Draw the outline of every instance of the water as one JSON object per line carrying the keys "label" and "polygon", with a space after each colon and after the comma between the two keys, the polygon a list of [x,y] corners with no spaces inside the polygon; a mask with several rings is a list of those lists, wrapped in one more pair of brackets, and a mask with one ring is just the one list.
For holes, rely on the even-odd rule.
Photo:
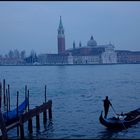
{"label": "water", "polygon": [[[26,83],[30,91],[30,100],[31,104],[30,107],[33,108],[34,106],[42,104],[44,100],[44,90],[45,83],[47,86],[47,98],[52,100],[53,104],[52,108],[53,120],[47,123],[48,126],[44,127],[43,123],[40,117],[41,127],[39,132],[36,131],[35,124],[35,117],[34,120],[34,124],[33,135],[29,136],[27,129],[27,122],[25,125],[25,138],[34,138],[41,139],[39,138],[50,139],[74,139],[72,138],[81,139],[88,139],[92,138],[98,139],[107,138],[131,138],[140,138],[140,122],[130,128],[126,130],[116,132],[107,130],[104,126],[100,124],[98,119],[100,114],[103,109],[103,104],[102,100],[108,95],[115,109],[118,113],[130,111],[140,107],[140,64],[130,64],[128,65],[103,65],[71,66],[0,66],[0,79],[6,79],[6,83],[10,85],[12,99],[11,100],[12,105],[11,106],[13,109],[16,105],[16,95],[17,89],[20,93],[20,102],[23,101],[24,95],[24,88]],[[16,133],[16,128],[8,132],[9,138],[17,138]],[[110,108],[108,116],[114,115],[112,109]]]}

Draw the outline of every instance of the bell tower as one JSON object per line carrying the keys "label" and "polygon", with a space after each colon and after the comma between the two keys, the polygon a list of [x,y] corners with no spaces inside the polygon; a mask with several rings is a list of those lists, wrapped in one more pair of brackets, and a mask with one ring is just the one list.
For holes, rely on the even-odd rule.
{"label": "bell tower", "polygon": [[61,15],[60,17],[60,21],[58,29],[58,33],[57,37],[58,43],[58,54],[64,54],[65,52],[65,40],[64,29],[62,24]]}

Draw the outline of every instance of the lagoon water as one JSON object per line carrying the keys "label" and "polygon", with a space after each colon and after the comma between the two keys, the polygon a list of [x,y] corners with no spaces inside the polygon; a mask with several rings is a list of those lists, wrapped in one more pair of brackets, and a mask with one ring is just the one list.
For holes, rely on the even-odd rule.
{"label": "lagoon water", "polygon": [[[39,131],[36,131],[35,118],[33,119],[34,123],[33,134],[29,136],[27,129],[27,123],[25,123],[25,138],[46,139],[88,139],[116,138],[129,139],[140,138],[140,122],[130,128],[126,130],[118,131],[110,131],[103,126],[99,122],[99,116],[103,108],[103,104],[102,100],[108,95],[115,109],[118,113],[130,111],[140,107],[140,64],[126,64],[122,65],[90,65],[82,66],[84,65],[74,66],[0,66],[0,80],[6,79],[6,84],[10,84],[11,98],[11,108],[14,108],[16,105],[16,95],[17,89],[19,92],[19,102],[22,102],[24,98],[24,89],[26,84],[29,88],[30,94],[30,109],[44,102],[44,97],[45,83],[47,86],[47,100],[51,99],[53,104],[52,106],[53,116],[52,121],[48,121],[46,126],[43,125],[42,120],[42,116],[40,116],[40,121],[41,126]],[[9,138],[17,138],[16,133],[16,128],[9,131],[8,134]],[[113,111],[110,107],[108,118],[114,115]]]}

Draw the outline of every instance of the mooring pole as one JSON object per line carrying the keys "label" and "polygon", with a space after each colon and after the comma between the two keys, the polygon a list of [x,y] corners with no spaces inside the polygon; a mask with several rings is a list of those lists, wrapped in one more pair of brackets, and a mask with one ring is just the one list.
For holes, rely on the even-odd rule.
{"label": "mooring pole", "polygon": [[46,124],[47,120],[47,114],[46,109],[43,113],[43,123]]}
{"label": "mooring pole", "polygon": [[[33,130],[32,129],[32,119],[31,117],[28,121],[28,129],[30,134],[32,134]],[[29,103],[30,105],[29,100],[29,89],[28,91],[28,112],[30,109]]]}
{"label": "mooring pole", "polygon": [[10,110],[10,85],[8,83],[8,100],[9,98],[8,103],[9,106],[8,107],[9,112]]}
{"label": "mooring pole", "polygon": [[28,112],[30,108],[29,107],[29,103],[30,105],[29,100],[29,89],[28,92]]}
{"label": "mooring pole", "polygon": [[3,79],[3,103],[5,107],[5,79]]}
{"label": "mooring pole", "polygon": [[28,129],[30,134],[32,134],[33,130],[32,129],[32,119],[31,117],[28,121]]}
{"label": "mooring pole", "polygon": [[[36,114],[36,128],[39,129],[40,129],[40,119],[39,114]],[[37,109],[37,106],[36,107]]]}
{"label": "mooring pole", "polygon": [[27,85],[25,85],[25,99],[27,96]]}
{"label": "mooring pole", "polygon": [[45,84],[45,104],[46,102],[46,88],[47,88]]}
{"label": "mooring pole", "polygon": [[[27,85],[25,85],[25,99],[28,98],[27,89]],[[27,113],[28,108],[26,108],[25,110]]]}
{"label": "mooring pole", "polygon": [[20,139],[24,139],[24,124],[22,123],[21,122],[19,126],[20,128]]}
{"label": "mooring pole", "polygon": [[52,119],[52,107],[50,107],[48,111],[49,115],[49,119]]}
{"label": "mooring pole", "polygon": [[8,118],[8,93],[6,88],[6,106],[7,116]]}
{"label": "mooring pole", "polygon": [[[19,102],[18,104],[19,100],[18,102],[19,98],[19,92],[17,90],[17,119],[19,117],[18,110],[18,106]],[[19,128],[17,124],[17,136],[19,136]]]}
{"label": "mooring pole", "polygon": [[18,116],[18,104],[19,100],[18,102],[19,96],[19,92],[17,90],[17,118]]}
{"label": "mooring pole", "polygon": [[4,117],[3,119],[3,115],[0,108],[0,124],[2,135],[2,139],[8,139],[6,127]]}
{"label": "mooring pole", "polygon": [[0,109],[2,105],[2,84],[0,80]]}
{"label": "mooring pole", "polygon": [[[46,109],[43,113],[43,123],[46,124],[47,120],[47,114]],[[47,86],[45,84],[45,104],[46,102],[46,92]]]}
{"label": "mooring pole", "polygon": [[23,114],[22,114],[19,119],[19,123],[20,133],[20,139],[24,139],[24,125],[23,118]]}
{"label": "mooring pole", "polygon": [[40,129],[40,119],[38,118],[40,118],[38,113],[36,116],[36,128],[39,129]]}

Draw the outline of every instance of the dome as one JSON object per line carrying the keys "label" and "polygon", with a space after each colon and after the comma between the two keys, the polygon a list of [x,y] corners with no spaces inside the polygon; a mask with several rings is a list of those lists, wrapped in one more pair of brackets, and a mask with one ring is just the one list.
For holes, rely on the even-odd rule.
{"label": "dome", "polygon": [[90,37],[92,38],[88,41],[87,46],[94,47],[92,46],[97,46],[97,42],[94,40],[93,36]]}

